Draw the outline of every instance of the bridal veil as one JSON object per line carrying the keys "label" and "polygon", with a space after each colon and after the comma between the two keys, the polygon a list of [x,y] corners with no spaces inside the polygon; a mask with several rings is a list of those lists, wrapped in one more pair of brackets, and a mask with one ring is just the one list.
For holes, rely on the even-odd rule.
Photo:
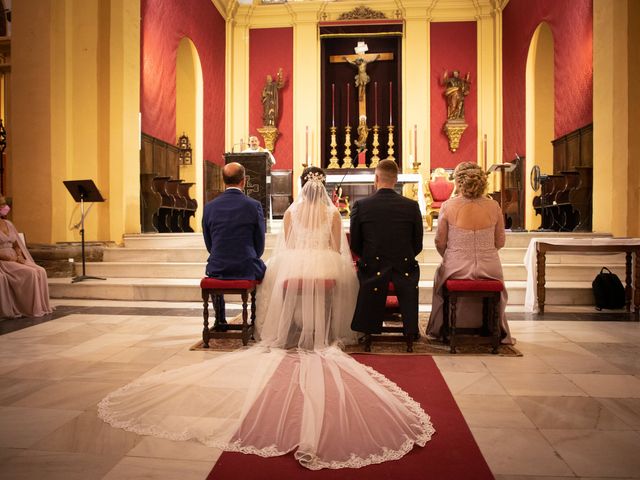
{"label": "bridal veil", "polygon": [[326,193],[322,170],[312,170],[303,179],[305,183],[296,200],[287,211],[257,297],[257,344],[189,366],[142,378],[106,396],[98,406],[99,416],[113,426],[137,433],[175,440],[196,440],[213,447],[268,457],[294,452],[295,459],[308,469],[360,467],[400,458],[416,445],[424,446],[434,432],[430,419],[417,402],[390,380],[341,351],[339,345],[356,341],[350,327],[358,286],[340,216]]}

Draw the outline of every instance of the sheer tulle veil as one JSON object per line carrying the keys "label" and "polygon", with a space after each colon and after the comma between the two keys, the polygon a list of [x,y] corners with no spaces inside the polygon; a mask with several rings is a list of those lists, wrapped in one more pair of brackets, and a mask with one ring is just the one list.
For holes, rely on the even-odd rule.
{"label": "sheer tulle veil", "polygon": [[108,395],[98,406],[98,415],[113,426],[137,433],[175,440],[196,440],[211,447],[269,457],[294,452],[295,459],[304,467],[315,470],[325,468],[355,468],[401,458],[416,445],[424,446],[435,432],[428,416],[409,395],[388,379],[340,350],[339,346],[356,341],[350,325],[354,309],[358,285],[340,215],[330,201],[325,188],[322,170],[316,168],[307,179],[296,200],[287,211],[257,297],[256,345],[177,369],[143,377]]}
{"label": "sheer tulle veil", "polygon": [[278,236],[263,283],[258,292],[258,315],[256,329],[263,345],[285,348],[296,347],[307,350],[319,350],[335,343],[348,344],[356,341],[355,333],[350,329],[358,288],[358,282],[352,262],[350,251],[339,212],[331,202],[323,182],[324,174],[320,172],[310,172],[296,200],[285,213],[282,230]]}

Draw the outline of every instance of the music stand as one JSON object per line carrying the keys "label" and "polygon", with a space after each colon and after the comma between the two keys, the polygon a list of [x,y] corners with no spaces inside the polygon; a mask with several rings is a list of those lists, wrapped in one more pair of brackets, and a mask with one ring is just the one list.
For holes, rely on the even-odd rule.
{"label": "music stand", "polygon": [[80,231],[81,235],[82,265],[82,275],[73,278],[71,283],[76,283],[87,279],[106,280],[105,278],[86,275],[85,254],[84,223],[85,215],[84,202],[104,202],[105,200],[102,196],[92,180],[73,180],[69,181],[62,181],[71,195],[76,202],[80,202],[81,206],[81,227]]}

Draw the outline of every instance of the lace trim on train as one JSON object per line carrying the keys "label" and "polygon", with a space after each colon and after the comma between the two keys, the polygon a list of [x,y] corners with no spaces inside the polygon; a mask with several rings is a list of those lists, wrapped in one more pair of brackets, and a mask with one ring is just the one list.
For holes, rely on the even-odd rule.
{"label": "lace trim on train", "polygon": [[[395,383],[371,367],[364,365],[349,357],[352,361],[356,362],[376,380],[385,387],[397,398],[417,417],[422,433],[418,434],[415,439],[407,438],[398,450],[391,450],[383,447],[383,453],[360,457],[352,453],[349,460],[328,462],[309,452],[302,452],[298,451],[293,455],[299,463],[310,470],[352,468],[360,468],[365,466],[399,459],[412,450],[415,444],[422,447],[431,439],[435,431],[429,416],[415,400]],[[112,398],[147,382],[145,379],[127,385],[109,394],[98,405],[98,417],[116,428],[120,428],[141,435],[147,435],[177,441],[196,440],[209,447],[218,448],[225,451],[257,455],[263,457],[271,457],[284,455],[293,450],[281,451],[274,445],[267,447],[259,448],[248,445],[243,445],[241,440],[230,442],[215,441],[186,431],[179,432],[171,432],[156,425],[140,425],[131,420],[124,421],[118,419],[110,414]],[[336,355],[332,351],[337,347],[330,347],[319,354],[327,356]],[[172,371],[166,371],[158,374],[156,378],[164,376]]]}

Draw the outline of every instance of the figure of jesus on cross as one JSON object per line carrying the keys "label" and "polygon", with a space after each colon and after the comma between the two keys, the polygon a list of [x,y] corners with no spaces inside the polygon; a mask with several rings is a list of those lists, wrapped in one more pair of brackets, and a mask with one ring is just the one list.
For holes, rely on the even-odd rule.
{"label": "figure of jesus on cross", "polygon": [[[366,85],[370,82],[370,78],[366,70],[368,65],[378,60],[393,60],[393,53],[389,52],[372,54],[366,54],[368,47],[364,41],[359,41],[357,45],[354,49],[356,53],[351,55],[336,55],[330,56],[330,63],[339,63],[346,62],[357,67],[357,73],[355,77],[355,85],[358,90],[358,118],[365,121],[364,127],[367,127],[366,120],[368,118],[366,108]],[[366,138],[368,135],[368,127],[366,134],[362,140],[366,143]],[[361,125],[362,121],[358,123]]]}

